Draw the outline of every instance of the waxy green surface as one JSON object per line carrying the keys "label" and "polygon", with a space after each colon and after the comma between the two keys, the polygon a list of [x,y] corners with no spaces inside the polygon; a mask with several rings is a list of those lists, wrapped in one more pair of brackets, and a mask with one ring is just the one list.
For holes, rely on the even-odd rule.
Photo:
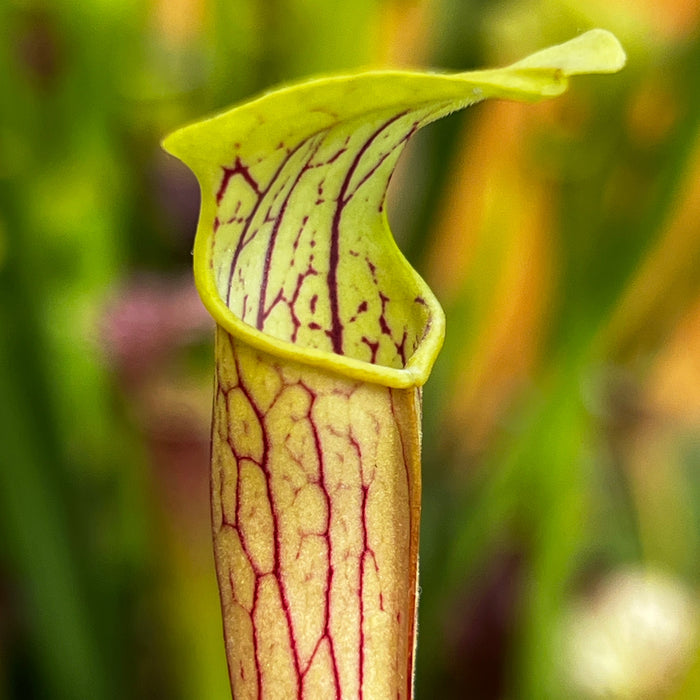
{"label": "waxy green surface", "polygon": [[445,317],[432,292],[401,255],[391,236],[385,213],[386,188],[400,153],[414,132],[433,120],[490,97],[533,101],[562,94],[571,74],[619,71],[626,58],[616,39],[606,31],[595,30],[503,69],[448,75],[411,72],[372,72],[317,80],[276,91],[213,118],[179,130],[166,139],[163,146],[190,166],[201,184],[202,205],[195,247],[195,278],[203,301],[217,322],[215,404],[212,438],[212,507],[214,544],[232,691],[235,698],[412,698],[420,500],[420,392],[442,343]]}

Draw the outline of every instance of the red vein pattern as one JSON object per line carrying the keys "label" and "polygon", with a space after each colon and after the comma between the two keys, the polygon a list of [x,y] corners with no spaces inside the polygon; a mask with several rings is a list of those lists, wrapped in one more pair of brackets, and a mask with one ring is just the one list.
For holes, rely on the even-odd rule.
{"label": "red vein pattern", "polygon": [[219,328],[217,332],[217,364],[211,481],[213,530],[233,698],[381,699],[411,697],[416,595],[419,500],[419,441],[420,397],[418,389],[399,390],[350,380],[303,365],[284,362],[242,344]]}
{"label": "red vein pattern", "polygon": [[279,339],[396,368],[403,367],[424,336],[430,321],[426,306],[415,299],[420,294],[413,273],[396,263],[397,251],[384,227],[384,197],[395,163],[411,135],[445,108],[441,107],[377,117],[368,123],[345,124],[316,133],[294,145],[281,144],[265,157],[252,161],[235,152],[229,163],[222,164],[215,195],[217,208],[212,241],[215,279],[219,295],[241,320]]}
{"label": "red vein pattern", "polygon": [[[282,361],[250,347],[217,329],[217,373],[212,455],[212,504],[214,539],[231,684],[235,698],[390,699],[412,697],[419,511],[419,456],[420,396],[418,389],[399,390],[353,380],[314,367]],[[430,326],[429,311],[412,270],[404,266],[384,221],[384,200],[389,179],[402,149],[415,131],[445,108],[375,116],[369,123],[340,124],[292,144],[282,144],[257,161],[242,156],[239,144],[216,181],[212,244],[212,271],[220,297],[238,318],[274,338],[397,369],[405,366]]]}

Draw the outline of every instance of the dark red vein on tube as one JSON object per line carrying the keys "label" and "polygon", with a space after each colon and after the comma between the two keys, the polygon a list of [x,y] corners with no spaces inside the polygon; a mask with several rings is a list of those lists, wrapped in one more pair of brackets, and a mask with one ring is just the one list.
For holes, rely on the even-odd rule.
{"label": "dark red vein on tube", "polygon": [[[240,233],[230,265],[226,298],[226,305],[230,307],[230,301],[233,279],[239,256],[247,243],[253,238],[255,234],[246,240],[250,228],[263,202],[273,186],[277,181],[283,170],[293,157],[308,141],[308,139],[297,144],[284,158],[274,173],[266,186],[261,191],[258,186],[254,190],[258,197],[248,218],[243,228]],[[217,203],[223,195],[223,188],[224,182],[217,195]],[[226,167],[224,170],[224,180],[227,186],[230,179],[230,174],[227,179]]]}
{"label": "dark red vein on tube", "polygon": [[237,156],[233,167],[223,166],[224,175],[221,183],[219,189],[216,194],[216,203],[220,204],[227,189],[231,178],[235,175],[241,175],[255,193],[259,196],[261,195],[258,183],[251,175],[248,167],[244,165],[239,156]]}
{"label": "dark red vein on tube", "polygon": [[333,553],[332,538],[330,533],[333,511],[333,500],[330,496],[330,491],[326,479],[325,461],[321,440],[316,423],[313,417],[313,410],[316,399],[316,394],[302,383],[309,392],[311,399],[308,415],[314,443],[314,447],[319,461],[319,471],[323,485],[322,490],[326,498],[328,511],[327,528],[328,561],[327,580],[325,590],[325,631],[321,638],[328,638],[329,652],[331,660],[337,699],[341,696],[340,676],[336,656],[334,640],[330,625],[332,588],[334,572],[332,557]]}
{"label": "dark red vein on tube", "polygon": [[331,318],[331,327],[327,333],[331,341],[333,349],[336,354],[343,354],[343,335],[344,327],[340,319],[338,293],[338,268],[340,257],[340,224],[343,211],[355,193],[347,194],[353,176],[366,152],[377,138],[396,121],[405,115],[405,112],[391,118],[377,129],[365,142],[355,156],[346,174],[338,195],[332,222],[329,255],[329,269],[327,275],[327,281],[329,292],[329,299]]}
{"label": "dark red vein on tube", "polygon": [[273,254],[280,228],[283,220],[290,200],[303,175],[308,171],[311,160],[317,153],[323,140],[320,138],[311,151],[305,163],[300,169],[284,199],[279,212],[275,219],[268,243],[264,263],[260,294],[259,294],[257,315],[256,320],[256,328],[262,331],[265,319],[265,304],[270,271]]}
{"label": "dark red vein on tube", "polygon": [[[301,673],[297,641],[295,636],[289,597],[282,570],[281,559],[280,515],[279,508],[272,484],[272,474],[270,468],[270,442],[268,436],[265,415],[258,406],[253,394],[247,387],[237,358],[233,358],[239,379],[238,386],[248,401],[260,425],[263,443],[263,451],[260,465],[265,476],[265,484],[267,500],[271,508],[274,547],[273,558],[273,569],[270,573],[276,581],[281,601],[281,605],[286,622],[289,636],[289,641],[295,672],[294,676],[297,682],[297,695],[300,696],[301,688]],[[257,576],[256,581],[256,587],[254,601],[254,609],[257,604],[259,586],[263,576]],[[255,637],[259,633],[258,626],[253,623]],[[256,666],[260,666],[256,643]]]}

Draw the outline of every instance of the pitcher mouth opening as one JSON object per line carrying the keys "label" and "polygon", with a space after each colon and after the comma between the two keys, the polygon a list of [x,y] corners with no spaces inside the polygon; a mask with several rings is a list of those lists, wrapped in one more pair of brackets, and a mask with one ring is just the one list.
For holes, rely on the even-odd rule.
{"label": "pitcher mouth opening", "polygon": [[570,76],[585,73],[618,71],[626,59],[617,39],[604,30],[593,30],[561,45],[550,47],[506,68],[446,75],[405,71],[376,71],[319,79],[281,89],[171,134],[162,145],[192,168],[202,187],[202,206],[195,248],[195,277],[202,300],[220,325],[232,334],[265,351],[369,381],[399,388],[425,383],[443,340],[444,318],[438,301],[398,250],[387,224],[384,206],[387,185],[404,146],[415,132],[436,119],[488,98],[536,101],[564,93]]}
{"label": "pitcher mouth opening", "polygon": [[397,160],[413,133],[448,107],[442,102],[396,113],[381,110],[358,120],[348,120],[254,156],[239,145],[212,176],[212,194],[204,195],[195,255],[196,282],[204,301],[218,322],[233,334],[264,350],[389,386],[409,386],[424,383],[442,342],[443,313],[435,297],[399,251],[389,228],[385,208],[386,191]]}
{"label": "pitcher mouth opening", "polygon": [[[304,345],[276,334],[274,324],[260,329],[239,317],[230,307],[217,285],[213,260],[214,248],[211,240],[204,236],[198,236],[194,251],[196,284],[203,302],[219,326],[238,339],[261,351],[277,357],[341,374],[349,378],[396,388],[420,386],[426,382],[443,342],[445,321],[441,306],[423,280],[414,272],[412,294],[401,301],[408,306],[412,334],[415,339],[410,347],[408,343],[409,332],[402,329],[400,336],[392,335],[386,321],[382,324],[381,310],[377,321],[387,332],[386,338],[394,347],[393,364],[382,364],[378,341],[373,341],[351,324],[344,328],[343,348],[358,348],[366,350],[366,354],[359,356],[311,345]],[[384,300],[385,310],[390,303]],[[312,326],[311,330],[320,330]]]}

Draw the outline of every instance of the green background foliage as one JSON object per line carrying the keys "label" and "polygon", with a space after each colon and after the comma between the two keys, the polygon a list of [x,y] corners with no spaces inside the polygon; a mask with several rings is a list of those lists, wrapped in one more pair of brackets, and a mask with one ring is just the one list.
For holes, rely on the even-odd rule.
{"label": "green background foliage", "polygon": [[[598,25],[617,33],[629,56],[621,74],[577,79],[567,95],[548,105],[481,105],[425,129],[405,153],[390,192],[391,222],[403,250],[443,301],[449,322],[446,346],[425,389],[424,489],[417,697],[492,698],[597,697],[596,691],[572,680],[582,659],[569,649],[578,610],[596,610],[607,582],[652,570],[693,608],[700,578],[700,155],[697,139],[700,122],[700,12],[690,0],[574,3],[563,0],[362,0],[338,4],[313,0],[9,1],[0,5],[0,546],[0,698],[225,698],[228,690],[208,525],[207,472],[213,329],[191,286],[190,256],[198,203],[197,187],[186,169],[159,149],[159,139],[174,127],[283,81],[362,66],[429,66],[460,70],[504,63]],[[696,647],[679,645],[666,661],[674,676],[655,696],[691,699],[700,695],[700,660]],[[642,651],[612,645],[607,658],[627,653],[628,683],[644,673]],[[676,610],[670,605],[661,618],[672,628]]]}

